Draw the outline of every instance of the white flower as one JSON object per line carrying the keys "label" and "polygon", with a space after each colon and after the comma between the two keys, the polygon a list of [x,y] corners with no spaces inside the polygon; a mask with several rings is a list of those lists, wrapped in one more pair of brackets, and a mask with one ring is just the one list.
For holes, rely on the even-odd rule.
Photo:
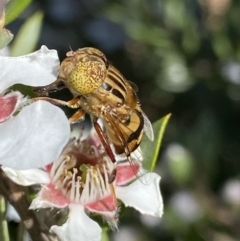
{"label": "white flower", "polygon": [[227,204],[240,207],[240,181],[237,179],[229,179],[224,183],[223,188],[221,192],[221,195],[223,199]]}
{"label": "white flower", "polygon": [[69,139],[70,131],[70,127],[67,119],[63,111],[47,102],[41,101],[32,104],[22,109],[18,115],[12,116],[26,104],[26,100],[20,92],[16,91],[9,92],[8,88],[17,83],[32,86],[45,86],[55,81],[58,74],[59,62],[56,50],[49,50],[43,45],[40,50],[25,56],[17,57],[10,57],[0,56],[0,144],[0,164],[13,168],[24,169],[36,167],[33,161],[38,162],[39,167],[48,164],[59,155]]}
{"label": "white flower", "polygon": [[[127,206],[133,207],[143,214],[160,217],[163,212],[163,205],[159,187],[160,177],[154,173],[147,174],[148,185],[142,184],[136,177],[129,163],[122,160],[117,165],[117,175],[114,183],[109,183],[109,177],[112,173],[114,165],[106,155],[102,146],[96,136],[95,132],[91,131],[89,136],[83,140],[79,138],[72,138],[66,146],[59,158],[49,165],[41,169],[32,169],[21,171],[5,167],[3,169],[7,176],[20,185],[25,185],[42,184],[42,188],[33,201],[30,208],[34,209],[50,207],[56,207],[58,208],[69,207],[69,213],[67,221],[61,226],[52,226],[50,231],[54,233],[63,241],[97,241],[101,240],[101,229],[98,223],[92,220],[88,215],[92,213],[96,213],[102,216],[105,221],[113,228],[117,228],[119,212],[119,199]],[[142,163],[138,162],[139,168]],[[37,162],[35,166],[39,166]]]}
{"label": "white flower", "polygon": [[188,191],[186,190],[182,190],[184,191],[179,191],[174,194],[171,198],[170,203],[175,213],[179,216],[182,221],[182,222],[189,223],[193,223],[200,219],[203,212],[202,213],[201,207],[198,201],[194,195]]}

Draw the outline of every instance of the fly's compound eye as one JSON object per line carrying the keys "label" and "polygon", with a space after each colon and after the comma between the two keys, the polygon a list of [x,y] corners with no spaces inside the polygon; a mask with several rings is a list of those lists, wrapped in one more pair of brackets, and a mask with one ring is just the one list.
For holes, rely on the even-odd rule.
{"label": "fly's compound eye", "polygon": [[91,93],[96,89],[101,86],[105,79],[107,73],[107,69],[105,64],[101,61],[86,61],[88,62],[83,62],[78,65],[74,69],[70,74],[68,79],[68,83],[69,87],[79,94],[82,95],[90,94]]}

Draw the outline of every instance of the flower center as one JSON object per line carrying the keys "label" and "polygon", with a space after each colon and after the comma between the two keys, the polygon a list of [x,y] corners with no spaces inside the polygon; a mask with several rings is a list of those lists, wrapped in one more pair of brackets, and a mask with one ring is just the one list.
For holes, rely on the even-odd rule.
{"label": "flower center", "polygon": [[69,201],[69,202],[80,203],[84,205],[95,202],[101,200],[110,195],[112,195],[112,189],[109,183],[109,176],[113,169],[113,164],[109,158],[107,157],[102,149],[90,144],[87,140],[80,141],[79,139],[72,139],[65,148],[62,154],[59,159],[54,162],[51,168],[50,173],[51,178],[53,183],[59,190]]}

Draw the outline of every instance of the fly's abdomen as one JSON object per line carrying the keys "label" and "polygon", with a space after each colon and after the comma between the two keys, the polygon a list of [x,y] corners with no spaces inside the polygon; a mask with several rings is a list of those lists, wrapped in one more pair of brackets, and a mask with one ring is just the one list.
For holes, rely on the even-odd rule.
{"label": "fly's abdomen", "polygon": [[141,112],[136,109],[132,111],[131,115],[129,115],[129,119],[123,123],[122,123],[120,119],[116,118],[115,123],[116,124],[112,125],[108,121],[104,121],[105,126],[107,133],[108,136],[115,148],[116,153],[118,154],[127,153],[128,155],[136,149],[139,145],[142,139],[144,122]]}

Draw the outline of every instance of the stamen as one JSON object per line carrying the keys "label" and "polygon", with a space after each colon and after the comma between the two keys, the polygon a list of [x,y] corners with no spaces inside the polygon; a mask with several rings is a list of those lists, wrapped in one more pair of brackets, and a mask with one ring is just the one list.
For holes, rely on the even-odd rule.
{"label": "stamen", "polygon": [[66,157],[62,155],[61,154],[60,158],[54,161],[52,167],[51,168],[50,175],[53,176],[55,175],[56,168],[57,170],[60,164],[66,162],[64,160]]}
{"label": "stamen", "polygon": [[107,195],[110,191],[111,193],[109,182],[109,176],[106,169],[105,165],[103,165],[104,176],[105,184],[105,195]]}
{"label": "stamen", "polygon": [[87,171],[85,184],[81,195],[80,200],[83,204],[84,203],[88,200],[86,200],[89,195],[90,187],[90,176],[89,171]]}
{"label": "stamen", "polygon": [[69,157],[65,157],[65,161],[63,158],[62,163],[60,163],[60,166],[55,169],[52,167],[51,172],[53,171],[55,173],[51,173],[52,179],[53,177],[53,182],[55,183],[59,178],[62,174],[62,172],[64,168],[65,163],[68,161],[69,161]]}
{"label": "stamen", "polygon": [[71,177],[70,175],[66,175],[63,181],[62,180],[62,185],[60,186],[64,187],[67,183]]}
{"label": "stamen", "polygon": [[71,183],[68,184],[71,184],[70,195],[70,200],[73,201],[74,201],[75,197],[75,185],[76,187],[75,182],[75,178],[77,173],[77,169],[75,167],[73,170],[72,180]]}
{"label": "stamen", "polygon": [[97,168],[98,177],[99,177],[100,188],[99,192],[101,193],[101,196],[105,196],[104,195],[105,184],[101,173],[100,172],[99,168]]}
{"label": "stamen", "polygon": [[91,201],[96,199],[96,187],[97,185],[95,176],[93,174],[93,170],[91,170],[90,175],[92,180],[90,188],[89,198]]}
{"label": "stamen", "polygon": [[75,202],[79,202],[80,198],[80,187],[81,189],[80,185],[81,177],[78,176],[77,178],[76,189]]}
{"label": "stamen", "polygon": [[[53,184],[57,186],[63,195],[71,202],[80,203],[84,205],[87,204],[97,202],[105,197],[112,194],[112,191],[109,182],[109,174],[112,173],[113,168],[113,164],[110,160],[106,155],[103,149],[94,145],[90,145],[90,143],[86,140],[80,140],[82,134],[81,132],[78,139],[74,138],[72,139],[64,150],[60,158],[53,163],[50,173],[52,180]],[[88,163],[84,163],[85,159],[81,160],[78,160],[78,155],[75,154],[78,152],[84,155],[84,154],[91,153],[98,160],[98,164],[93,166]],[[86,160],[88,160],[88,155],[86,155]]]}

